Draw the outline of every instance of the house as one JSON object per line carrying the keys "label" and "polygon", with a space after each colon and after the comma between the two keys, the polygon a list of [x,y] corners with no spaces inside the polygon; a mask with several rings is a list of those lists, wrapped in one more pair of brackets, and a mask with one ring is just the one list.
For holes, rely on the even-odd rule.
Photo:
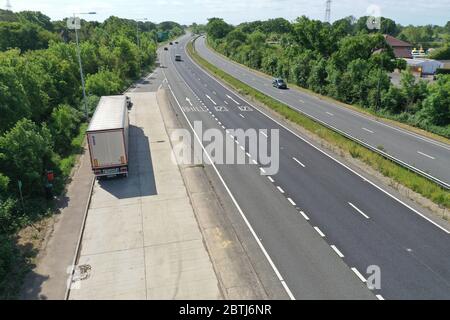
{"label": "house", "polygon": [[396,58],[406,58],[410,59],[413,58],[411,51],[412,51],[413,47],[413,45],[404,41],[398,39],[392,36],[388,35],[385,34],[384,36],[387,43],[393,48],[394,54]]}

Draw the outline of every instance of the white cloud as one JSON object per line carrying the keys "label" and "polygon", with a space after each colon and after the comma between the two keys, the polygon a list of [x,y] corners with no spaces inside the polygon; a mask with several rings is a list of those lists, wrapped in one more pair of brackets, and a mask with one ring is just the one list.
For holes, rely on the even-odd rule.
{"label": "white cloud", "polygon": [[[98,15],[94,19],[103,20],[112,15],[129,18],[140,17],[146,17],[150,20],[157,22],[167,20],[174,20],[182,23],[205,22],[207,18],[215,16],[223,18],[229,22],[235,24],[240,22],[272,18],[280,16],[292,20],[301,15],[306,15],[315,19],[323,19],[325,11],[325,0],[314,1],[310,0],[183,0],[129,0],[125,1],[121,0],[98,1],[84,0],[43,0],[39,1],[33,0],[11,0],[14,11],[27,10],[39,10],[55,19],[60,19],[70,14],[74,11],[98,11]],[[352,15],[358,17],[366,14],[367,8],[372,4],[378,5],[381,9],[381,14],[403,24],[443,24],[449,19],[450,5],[450,0],[434,0],[430,1],[400,0],[396,1],[386,0],[333,0],[331,7],[331,16],[333,20]]]}

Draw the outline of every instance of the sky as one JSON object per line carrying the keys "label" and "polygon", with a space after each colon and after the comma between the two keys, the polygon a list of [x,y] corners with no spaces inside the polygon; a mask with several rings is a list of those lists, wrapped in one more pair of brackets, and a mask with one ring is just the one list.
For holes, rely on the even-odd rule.
{"label": "sky", "polygon": [[[31,10],[40,11],[55,20],[61,19],[71,15],[75,12],[96,11],[98,15],[92,16],[83,16],[84,19],[102,21],[112,15],[123,18],[138,19],[145,18],[153,22],[158,22],[171,20],[182,24],[201,23],[207,23],[207,18],[214,17],[224,18],[228,23],[237,24],[245,21],[264,20],[271,18],[282,17],[291,21],[304,14],[310,18],[323,20],[325,15],[325,0],[197,0],[85,0],[39,0],[10,0],[13,11]],[[358,17],[366,15],[379,15],[390,18],[403,25],[411,24],[416,25],[434,24],[443,25],[450,20],[450,0],[346,0],[333,0],[331,6],[331,21],[351,15]],[[6,0],[0,0],[1,7],[5,8]]]}

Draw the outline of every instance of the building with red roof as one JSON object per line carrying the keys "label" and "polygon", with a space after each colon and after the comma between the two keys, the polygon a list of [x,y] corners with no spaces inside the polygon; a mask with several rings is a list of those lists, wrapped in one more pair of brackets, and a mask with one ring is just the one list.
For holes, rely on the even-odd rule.
{"label": "building with red roof", "polygon": [[410,59],[413,58],[411,51],[412,51],[413,47],[413,45],[409,43],[396,38],[392,36],[388,35],[385,34],[384,36],[387,43],[393,48],[394,54],[396,58],[406,58]]}

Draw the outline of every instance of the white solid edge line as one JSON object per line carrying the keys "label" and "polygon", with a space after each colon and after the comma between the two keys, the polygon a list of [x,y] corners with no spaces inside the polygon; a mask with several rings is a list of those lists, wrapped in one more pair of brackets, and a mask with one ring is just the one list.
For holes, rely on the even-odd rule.
{"label": "white solid edge line", "polygon": [[310,220],[308,216],[302,211],[299,211],[301,215],[305,218],[305,220],[309,221]]}
{"label": "white solid edge line", "polygon": [[366,282],[366,280],[362,274],[354,267],[351,268],[351,269],[357,276],[362,282]]}
{"label": "white solid edge line", "polygon": [[[207,156],[211,164],[223,185],[239,212],[245,223],[249,229],[258,245],[262,251],[279,280],[282,284],[284,288],[291,300],[295,300],[295,298],[288,286],[285,282],[278,269],[271,258],[263,245],[257,235],[244,213],[231,191],[218,170],[197,134],[184,111],[182,109],[169,83],[168,86],[171,93],[178,105],[185,118],[196,138],[199,142],[203,150]],[[192,91],[192,90],[187,84],[181,77],[181,75],[179,75],[184,82],[187,87]],[[163,69],[163,72],[166,78],[165,72]],[[175,67],[176,72],[178,72]]]}
{"label": "white solid edge line", "polygon": [[318,234],[322,237],[325,237],[325,234],[316,226],[314,226],[314,228]]}
{"label": "white solid edge line", "polygon": [[288,201],[294,206],[296,206],[296,204],[291,198],[287,198]]}
{"label": "white solid edge line", "polygon": [[[327,153],[311,143],[304,138],[300,136],[296,133],[268,115],[262,111],[256,108],[245,99],[241,97],[238,97],[243,101],[265,116],[270,119],[289,132],[312,147],[328,157],[348,170],[362,179],[366,181],[377,189],[398,202],[413,212],[417,214],[429,222],[448,234],[450,234],[450,231],[446,229],[412,207],[388,192],[367,178],[363,177],[363,176],[340,161],[336,159]],[[226,88],[223,84],[208,73],[195,62],[191,58],[188,54],[188,58],[203,72],[208,76],[219,84],[226,90],[231,93],[230,89]],[[233,93],[234,94],[237,96],[237,94]]]}
{"label": "white solid edge line", "polygon": [[[344,107],[334,104],[330,102],[330,104],[338,110],[344,111],[352,114],[369,121],[375,124],[379,124],[390,128],[400,132],[404,134],[412,136],[418,139],[432,144],[450,151],[450,147],[440,142],[417,134],[400,128],[397,128],[386,123],[372,119],[360,113]],[[252,70],[248,70],[239,64],[233,61],[224,59],[219,56],[216,57],[223,59],[222,60],[230,62],[237,65],[242,69],[246,70],[253,73]],[[265,80],[264,77],[260,77],[261,81]],[[316,95],[312,97],[317,98]],[[321,100],[323,102],[329,102]],[[258,75],[255,73],[256,77]],[[297,91],[296,93],[301,93]],[[207,47],[205,47],[210,51]],[[215,54],[214,52],[211,54]]]}
{"label": "white solid edge line", "polygon": [[371,218],[367,215],[361,210],[353,204],[350,202],[348,202],[349,205],[359,213],[367,219],[369,219]]}
{"label": "white solid edge line", "polygon": [[340,258],[343,258],[344,256],[340,250],[334,245],[330,245],[330,246],[336,253]]}

